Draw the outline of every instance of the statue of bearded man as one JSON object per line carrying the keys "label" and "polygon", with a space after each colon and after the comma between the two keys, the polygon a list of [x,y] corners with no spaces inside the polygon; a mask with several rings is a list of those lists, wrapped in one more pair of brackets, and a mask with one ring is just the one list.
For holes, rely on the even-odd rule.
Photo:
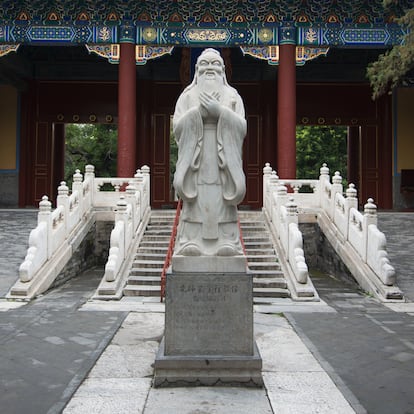
{"label": "statue of bearded man", "polygon": [[179,196],[184,201],[177,236],[175,254],[189,256],[231,256],[243,254],[237,221],[237,205],[243,200],[245,193],[245,178],[242,166],[242,147],[247,127],[243,102],[236,90],[228,85],[226,80],[224,62],[218,51],[210,48],[203,51],[197,60],[193,82],[184,90],[177,101],[173,121],[173,128],[178,147],[178,158],[174,180],[174,186]]}

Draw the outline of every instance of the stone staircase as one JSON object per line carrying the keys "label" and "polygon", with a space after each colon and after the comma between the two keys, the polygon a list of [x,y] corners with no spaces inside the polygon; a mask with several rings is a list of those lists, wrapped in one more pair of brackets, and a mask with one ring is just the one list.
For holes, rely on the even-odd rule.
{"label": "stone staircase", "polygon": [[[269,232],[266,226],[262,212],[245,212],[241,211],[239,217],[250,271],[253,272],[254,296],[254,303],[259,304],[271,303],[273,299],[291,297],[285,279],[269,236]],[[155,297],[159,299],[160,291],[161,273],[166,255],[175,215],[175,210],[152,210],[151,217],[135,256],[129,275],[127,283],[123,291],[124,296]]]}
{"label": "stone staircase", "polygon": [[135,256],[128,278],[127,283],[123,291],[124,296],[157,297],[159,300],[161,288],[161,274],[167,252],[176,211],[174,210],[152,210],[151,217]]}
{"label": "stone staircase", "polygon": [[272,243],[270,237],[262,212],[244,212],[239,212],[240,224],[246,252],[249,268],[253,275],[253,288],[254,304],[260,304],[271,303],[273,299],[280,298],[290,298],[290,295],[285,278]]}

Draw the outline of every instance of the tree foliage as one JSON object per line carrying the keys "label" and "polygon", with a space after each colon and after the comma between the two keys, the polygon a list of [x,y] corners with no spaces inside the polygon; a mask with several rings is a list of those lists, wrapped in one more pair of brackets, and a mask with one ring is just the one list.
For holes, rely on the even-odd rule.
{"label": "tree foliage", "polygon": [[72,176],[76,169],[80,169],[83,173],[85,165],[90,164],[95,165],[95,172],[97,176],[106,177],[116,176],[117,142],[117,129],[116,125],[108,124],[67,124],[65,127],[65,143],[66,147],[65,154],[65,180],[70,183],[72,180]]}
{"label": "tree foliage", "polygon": [[347,128],[340,126],[298,126],[296,130],[297,158],[297,178],[310,178],[314,179],[319,177],[319,170],[323,163],[327,163],[331,173],[339,171],[342,177],[346,179],[347,171]]}
{"label": "tree foliage", "polygon": [[[407,29],[407,33],[404,38],[404,42],[400,45],[395,46],[383,54],[379,56],[378,60],[369,64],[367,68],[367,75],[373,90],[373,98],[375,99],[387,92],[397,85],[401,80],[414,66],[414,8],[405,9],[405,14],[396,21]],[[387,7],[397,2],[394,0],[384,0],[384,7]]]}

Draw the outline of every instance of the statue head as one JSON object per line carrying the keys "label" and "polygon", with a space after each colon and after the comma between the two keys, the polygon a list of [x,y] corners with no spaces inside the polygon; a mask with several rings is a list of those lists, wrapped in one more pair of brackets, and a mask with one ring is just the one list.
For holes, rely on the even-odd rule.
{"label": "statue head", "polygon": [[203,76],[207,78],[219,77],[222,79],[224,75],[224,62],[220,54],[217,50],[210,48],[203,51],[200,55],[197,60],[196,67],[196,73],[199,78]]}
{"label": "statue head", "polygon": [[212,48],[206,48],[200,55],[197,59],[195,69],[195,73],[192,85],[197,85],[195,84],[203,85],[207,84],[214,85],[218,87],[221,85],[228,85],[225,74],[225,68],[224,61],[219,52]]}

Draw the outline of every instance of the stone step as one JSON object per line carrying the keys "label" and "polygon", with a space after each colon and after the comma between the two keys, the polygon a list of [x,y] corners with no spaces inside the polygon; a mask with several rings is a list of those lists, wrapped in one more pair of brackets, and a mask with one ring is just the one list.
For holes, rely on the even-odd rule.
{"label": "stone step", "polygon": [[252,271],[261,270],[268,270],[277,271],[281,269],[280,265],[278,262],[274,261],[258,262],[254,261],[255,262],[248,261],[248,265],[250,270]]}
{"label": "stone step", "polygon": [[[253,294],[255,303],[271,303],[272,299],[289,298],[290,294],[287,288],[287,283],[285,279],[270,239],[268,230],[264,222],[262,213],[253,214],[249,212],[241,215],[241,226],[249,267],[253,277]],[[136,254],[129,276],[127,285],[124,289],[124,296],[159,297],[160,293],[161,274],[170,239],[175,211],[166,215],[152,212],[152,216]]]}
{"label": "stone step", "polygon": [[260,236],[269,238],[269,235],[267,231],[263,230],[250,230],[246,231],[242,229],[242,234],[243,238],[257,237]]}
{"label": "stone step", "polygon": [[155,247],[148,246],[146,247],[139,247],[136,255],[141,254],[145,254],[143,255],[150,253],[156,254],[164,257],[164,259],[166,255],[168,250],[168,246],[164,247],[155,248]]}
{"label": "stone step", "polygon": [[287,289],[275,288],[253,288],[253,295],[254,297],[258,297],[285,298],[290,297],[290,293]]}
{"label": "stone step", "polygon": [[266,225],[263,221],[251,220],[247,220],[245,221],[240,221],[240,227],[243,229],[258,228],[262,229],[266,231],[267,230]]}
{"label": "stone step", "polygon": [[146,233],[142,241],[145,242],[150,242],[157,241],[169,243],[170,239],[170,236],[155,234],[148,234]]}
{"label": "stone step", "polygon": [[283,271],[279,270],[269,270],[264,269],[260,270],[251,270],[251,272],[253,275],[253,277],[260,278],[279,278],[284,277],[284,275]]}
{"label": "stone step", "polygon": [[277,262],[278,264],[278,259],[274,252],[270,254],[260,254],[260,252],[257,252],[257,254],[248,254],[251,252],[247,252],[247,256],[248,262]]}
{"label": "stone step", "polygon": [[268,297],[259,297],[257,296],[253,298],[253,301],[255,305],[270,305],[275,303],[276,300],[279,305],[282,301],[286,301],[286,304],[288,304],[292,303],[291,300],[290,296],[278,298]]}
{"label": "stone step", "polygon": [[273,247],[271,248],[264,249],[260,249],[250,248],[246,249],[246,253],[248,258],[252,256],[252,257],[258,255],[258,256],[263,255],[275,255],[275,251],[274,251]]}
{"label": "stone step", "polygon": [[167,241],[157,241],[145,240],[145,238],[143,238],[143,239],[141,242],[139,247],[147,247],[162,248],[166,248],[168,249],[169,244],[169,240]]}
{"label": "stone step", "polygon": [[248,251],[251,249],[272,249],[273,247],[271,242],[269,240],[268,242],[264,241],[260,242],[251,241],[244,241],[244,246],[245,244],[246,251]]}
{"label": "stone step", "polygon": [[287,287],[287,283],[285,279],[283,278],[258,278],[254,277],[253,280],[253,287],[256,288],[273,288],[286,289]]}
{"label": "stone step", "polygon": [[147,251],[137,251],[134,260],[138,261],[141,260],[149,260],[162,261],[164,262],[166,255],[167,250],[164,251],[159,253],[154,253],[152,249]]}
{"label": "stone step", "polygon": [[264,223],[254,222],[247,222],[245,223],[240,223],[240,227],[242,230],[243,231],[262,231],[266,232],[268,231],[266,226]]}
{"label": "stone step", "polygon": [[132,269],[137,268],[143,268],[147,269],[152,268],[162,268],[164,265],[165,260],[134,260],[132,265]]}
{"label": "stone step", "polygon": [[160,296],[161,289],[160,285],[156,286],[157,285],[127,285],[123,290],[123,294],[126,296],[146,296],[144,297],[151,296]]}
{"label": "stone step", "polygon": [[135,256],[132,266],[130,270],[127,284],[123,290],[124,296],[159,297],[160,295],[161,274],[168,248],[172,231],[175,214],[175,210],[152,210],[151,217]]}
{"label": "stone step", "polygon": [[158,268],[146,268],[132,267],[129,274],[129,277],[134,276],[148,276],[152,277],[155,276],[159,276],[161,273],[163,266],[162,266]]}
{"label": "stone step", "polygon": [[248,243],[265,243],[269,242],[269,236],[265,234],[266,235],[261,234],[253,235],[247,235],[247,236],[243,234],[243,240],[245,244]]}
{"label": "stone step", "polygon": [[173,218],[169,219],[169,218],[162,219],[164,218],[160,218],[158,219],[151,219],[149,223],[148,222],[148,227],[152,227],[156,228],[164,226],[172,228],[174,220]]}
{"label": "stone step", "polygon": [[156,286],[160,285],[161,281],[161,275],[157,276],[129,276],[128,281],[128,286],[133,285],[156,285]]}
{"label": "stone step", "polygon": [[257,212],[256,214],[251,212],[244,214],[240,214],[240,212],[239,211],[238,217],[240,224],[253,222],[257,223],[261,223],[265,222],[263,220],[264,217],[262,213],[261,212]]}
{"label": "stone step", "polygon": [[158,226],[155,228],[151,228],[147,227],[144,234],[146,236],[158,235],[162,235],[168,238],[170,238],[172,230],[173,229],[167,228],[166,230],[165,226]]}

